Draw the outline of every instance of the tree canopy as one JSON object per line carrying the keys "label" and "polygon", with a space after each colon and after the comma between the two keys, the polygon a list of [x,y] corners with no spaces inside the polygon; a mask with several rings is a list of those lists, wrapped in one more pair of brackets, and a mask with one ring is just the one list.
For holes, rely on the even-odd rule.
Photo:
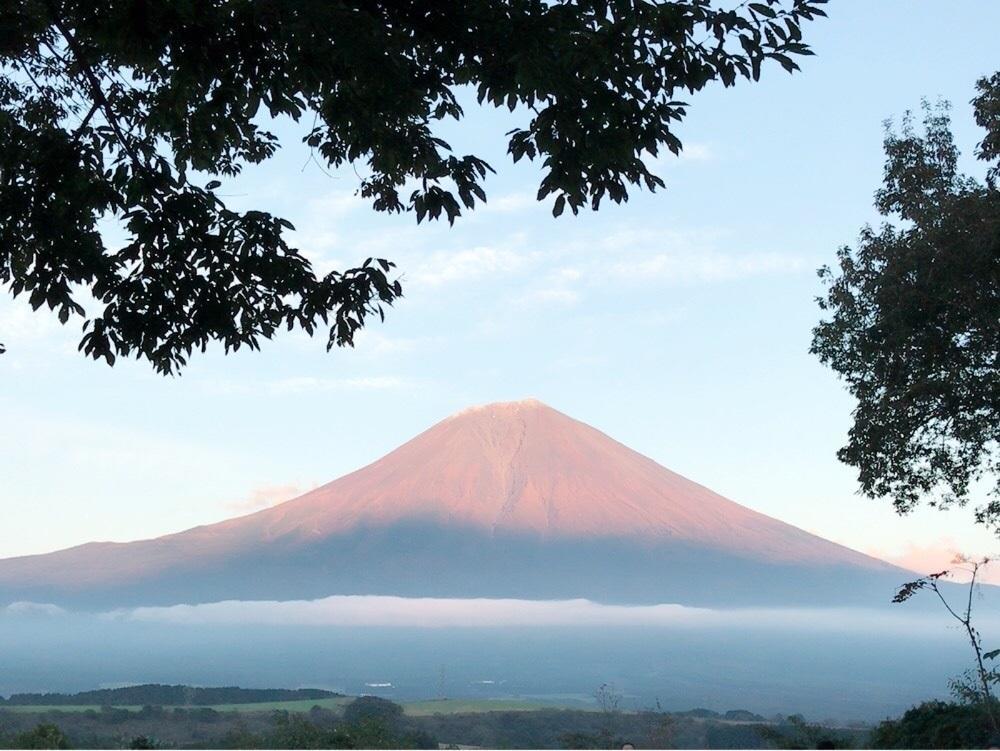
{"label": "tree canopy", "polygon": [[[307,258],[283,238],[291,223],[265,211],[228,209],[218,194],[220,180],[271,157],[280,145],[268,125],[279,117],[313,124],[303,139],[316,156],[332,167],[350,164],[363,173],[357,191],[378,212],[413,212],[417,219],[454,219],[486,198],[484,182],[493,167],[474,154],[456,154],[437,133],[441,121],[462,119],[459,91],[471,87],[481,105],[508,108],[524,121],[506,135],[509,157],[541,162],[538,200],[551,198],[555,215],[627,200],[630,187],[662,188],[642,157],[683,148],[674,128],[688,110],[681,98],[717,81],[728,87],[741,78],[756,80],[767,60],[793,72],[797,56],[809,54],[801,24],[823,14],[823,0],[761,0],[718,9],[711,0],[471,0],[430,3],[353,2],[349,0],[105,0],[0,0],[0,282],[34,306],[85,319],[81,350],[96,359],[135,355],[167,374],[184,365],[192,352],[218,340],[227,350],[257,346],[281,328],[329,326],[328,347],[351,344],[356,331],[403,293],[387,259],[370,259],[359,266],[317,277]],[[98,227],[109,219],[119,223],[129,239],[120,247],[108,247]]]}
{"label": "tree canopy", "polygon": [[870,497],[888,498],[902,514],[924,501],[937,506],[968,503],[980,481],[990,486],[976,512],[976,519],[1000,532],[1000,217],[1000,75],[980,79],[973,103],[976,121],[987,132],[976,152],[987,168],[985,182],[961,175],[946,105],[926,106],[922,132],[918,132],[908,114],[900,132],[889,131],[885,141],[886,161],[883,186],[875,196],[880,214],[899,221],[862,229],[857,249],[843,247],[838,254],[838,270],[820,269],[828,289],[819,306],[831,316],[815,327],[812,351],[843,378],[857,401],[848,443],[837,454],[841,460],[857,469],[862,491]]}

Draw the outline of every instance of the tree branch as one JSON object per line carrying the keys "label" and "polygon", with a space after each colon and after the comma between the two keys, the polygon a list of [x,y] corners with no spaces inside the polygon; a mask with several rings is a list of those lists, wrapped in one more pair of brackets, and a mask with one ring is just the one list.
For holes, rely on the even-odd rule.
{"label": "tree branch", "polygon": [[100,107],[99,103],[95,101],[87,114],[83,119],[72,135],[71,141],[75,143],[79,138],[93,116]]}
{"label": "tree branch", "polygon": [[933,590],[945,607],[952,616],[961,623],[965,624],[967,621],[956,613],[941,593],[936,582],[932,582],[931,584],[932,592]]}
{"label": "tree branch", "polygon": [[140,160],[122,131],[116,115],[105,95],[101,86],[100,81],[87,61],[82,49],[76,39],[60,18],[57,10],[52,2],[48,0],[46,4],[51,14],[55,26],[65,39],[70,50],[86,80],[91,91],[91,96],[94,106],[88,115],[87,120],[91,117],[95,109],[100,108],[113,131],[117,139],[135,166],[142,171],[147,171],[146,165]]}

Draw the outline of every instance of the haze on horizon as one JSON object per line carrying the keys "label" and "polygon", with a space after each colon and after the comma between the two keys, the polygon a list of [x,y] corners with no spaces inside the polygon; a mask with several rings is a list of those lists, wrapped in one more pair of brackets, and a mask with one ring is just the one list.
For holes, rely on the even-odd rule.
{"label": "haze on horizon", "polygon": [[[966,649],[935,612],[778,609],[728,611],[671,607],[611,608],[584,602],[444,601],[363,597],[292,603],[226,603],[189,607],[124,609],[98,614],[83,614],[51,607],[18,605],[0,609],[0,636],[7,646],[0,695],[23,692],[74,691],[139,683],[314,687],[356,694],[372,692],[399,702],[439,697],[441,668],[446,671],[448,694],[470,698],[529,697],[583,707],[593,706],[593,688],[611,680],[624,694],[624,706],[643,710],[659,702],[668,711],[705,707],[719,712],[742,708],[768,716],[798,712],[817,720],[874,722],[904,710],[916,701],[947,695],[947,678],[967,665]],[[43,668],[35,657],[41,649],[57,672]],[[998,632],[995,617],[981,622],[990,634]]]}

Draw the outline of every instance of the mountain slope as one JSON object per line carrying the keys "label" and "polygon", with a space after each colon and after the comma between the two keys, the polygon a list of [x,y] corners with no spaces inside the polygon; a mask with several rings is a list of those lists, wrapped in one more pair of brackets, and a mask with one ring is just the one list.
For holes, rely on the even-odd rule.
{"label": "mountain slope", "polygon": [[155,539],[130,543],[94,543],[50,554],[0,560],[0,597],[96,605],[206,601],[216,599],[284,599],[341,594],[395,594],[439,596],[582,597],[614,601],[726,603],[833,602],[877,592],[906,575],[894,567],[746,508],[676,474],[592,428],[534,400],[476,407],[451,416],[372,464],[283,504],[249,515]]}

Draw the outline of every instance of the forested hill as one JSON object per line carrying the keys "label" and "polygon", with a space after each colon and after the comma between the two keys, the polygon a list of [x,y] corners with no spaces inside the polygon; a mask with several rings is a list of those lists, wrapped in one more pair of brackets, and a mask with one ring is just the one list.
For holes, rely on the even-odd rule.
{"label": "forested hill", "polygon": [[206,706],[224,704],[246,704],[264,702],[308,700],[336,697],[341,694],[320,689],[250,689],[235,687],[195,687],[179,685],[145,684],[117,688],[93,690],[73,694],[51,693],[39,694],[35,693],[15,694],[6,699],[0,698],[0,706],[37,706],[86,705],[137,706],[142,705],[165,706]]}

